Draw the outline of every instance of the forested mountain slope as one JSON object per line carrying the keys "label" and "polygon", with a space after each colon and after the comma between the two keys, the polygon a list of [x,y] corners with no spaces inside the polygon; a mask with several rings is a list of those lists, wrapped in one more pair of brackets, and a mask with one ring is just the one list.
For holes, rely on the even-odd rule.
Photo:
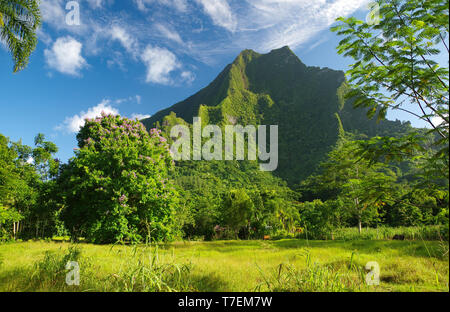
{"label": "forested mountain slope", "polygon": [[296,55],[287,46],[264,54],[259,54],[251,50],[242,51],[234,62],[226,67],[211,84],[187,99],[159,112],[150,118],[142,121],[147,128],[163,126],[164,118],[173,112],[188,123],[192,123],[193,117],[200,116],[203,124],[217,124],[222,126],[228,124],[279,125],[279,164],[275,174],[284,179],[290,184],[295,184],[309,176],[332,148],[336,144],[341,127],[348,132],[358,132],[369,136],[380,135],[393,135],[411,130],[410,124],[397,121],[382,121],[378,123],[368,119],[364,110],[354,109],[350,103],[345,103],[343,96],[346,86],[344,72],[327,68],[309,67],[302,63]]}

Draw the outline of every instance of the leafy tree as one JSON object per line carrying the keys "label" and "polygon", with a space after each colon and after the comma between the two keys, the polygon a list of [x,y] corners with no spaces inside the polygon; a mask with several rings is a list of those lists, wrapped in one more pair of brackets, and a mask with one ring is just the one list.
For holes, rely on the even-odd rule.
{"label": "leafy tree", "polygon": [[54,143],[49,141],[45,141],[45,137],[41,132],[34,138],[35,146],[36,146],[31,153],[34,164],[43,181],[47,181],[56,175],[58,171],[59,164],[59,160],[53,158],[53,155],[58,152],[58,148]]}
{"label": "leafy tree", "polygon": [[245,191],[241,189],[239,190],[231,190],[226,196],[224,200],[224,205],[223,218],[224,224],[228,226],[237,236],[238,232],[242,227],[249,226],[254,209],[254,205],[251,199]]}
{"label": "leafy tree", "polygon": [[[331,29],[346,37],[339,44],[338,53],[354,58],[355,62],[347,73],[352,91],[347,94],[347,98],[356,98],[354,103],[356,107],[362,106],[370,108],[368,113],[370,117],[378,114],[379,119],[384,119],[388,109],[398,109],[409,113],[423,120],[433,127],[440,136],[448,140],[448,126],[449,122],[448,105],[449,88],[448,81],[449,72],[448,67],[441,67],[449,64],[438,64],[433,56],[440,55],[446,55],[448,60],[449,4],[448,0],[377,0],[380,10],[381,19],[380,23],[367,23],[353,17],[337,19],[342,23]],[[417,106],[418,114],[409,109],[411,105]],[[440,118],[441,122],[437,124],[431,120],[435,117]]]}
{"label": "leafy tree", "polygon": [[333,239],[333,230],[347,224],[345,224],[343,219],[347,217],[343,215],[347,212],[342,208],[347,204],[340,199],[323,202],[318,199],[310,202],[305,202],[300,204],[301,224],[305,232],[305,237],[312,239],[320,239],[329,238]]}
{"label": "leafy tree", "polygon": [[14,65],[13,71],[16,72],[25,68],[28,62],[30,56],[37,44],[37,38],[36,31],[41,23],[41,19],[38,0],[0,0],[0,40],[5,42],[12,54]]}
{"label": "leafy tree", "polygon": [[58,193],[55,187],[55,178],[57,174],[59,166],[59,161],[53,158],[58,149],[54,143],[46,140],[44,134],[38,134],[35,138],[35,147],[33,148],[22,144],[21,141],[12,143],[11,146],[17,154],[15,165],[23,186],[16,191],[16,206],[19,211],[23,215],[23,219],[20,223],[20,236],[25,238],[36,237],[52,237],[55,233],[55,225],[58,221],[56,217],[57,212],[60,207],[57,202]]}
{"label": "leafy tree", "polygon": [[4,226],[13,223],[15,228],[15,222],[18,222],[22,217],[18,211],[13,207],[14,201],[14,191],[19,178],[15,170],[14,161],[16,155],[13,149],[10,148],[9,143],[9,139],[0,134],[0,239],[4,239],[6,235],[7,231]]}
{"label": "leafy tree", "polygon": [[144,240],[158,241],[171,239],[174,235],[174,211],[178,196],[168,179],[168,174],[173,165],[168,146],[158,130],[152,129],[149,134],[140,122],[116,116],[102,114],[99,118],[88,120],[77,136],[79,149],[67,165],[63,166],[59,182],[64,193],[65,208],[62,213],[62,218],[72,235],[85,237],[91,241],[99,243],[109,243],[126,240],[137,242]]}
{"label": "leafy tree", "polygon": [[424,141],[428,138],[419,131],[399,138],[389,137],[376,137],[361,143],[361,156],[374,162],[381,161],[400,161],[418,157],[422,158],[419,174],[425,183],[434,188],[448,187],[449,153],[449,73],[448,64],[439,64],[436,60],[436,56],[449,57],[448,41],[449,25],[449,0],[377,0],[381,17],[380,23],[366,23],[355,18],[339,18],[340,24],[331,29],[344,37],[337,48],[339,53],[352,58],[356,61],[347,73],[350,84],[346,97],[353,99],[355,107],[368,107],[368,117],[378,115],[378,119],[384,119],[388,109],[401,110],[425,121],[432,129],[434,150],[424,150]]}
{"label": "leafy tree", "polygon": [[19,142],[10,142],[8,138],[0,135],[0,204],[2,213],[0,228],[4,225],[11,228],[10,236],[14,238],[22,231],[27,221],[20,222],[26,218],[26,214],[34,207],[38,194],[36,190],[38,178],[33,166],[25,161],[22,152],[27,153],[32,149],[23,145]]}
{"label": "leafy tree", "polygon": [[351,136],[342,136],[337,145],[328,155],[328,159],[321,164],[322,169],[322,173],[311,179],[304,184],[308,188],[316,189],[312,193],[319,193],[324,192],[327,196],[326,200],[335,200],[339,199],[342,204],[338,209],[345,210],[345,214],[352,216],[356,222],[360,233],[363,223],[368,225],[373,222],[379,221],[380,213],[382,206],[392,202],[392,194],[393,186],[397,179],[395,173],[387,166],[382,163],[371,164],[370,162],[357,156],[358,145],[356,141],[350,140]]}

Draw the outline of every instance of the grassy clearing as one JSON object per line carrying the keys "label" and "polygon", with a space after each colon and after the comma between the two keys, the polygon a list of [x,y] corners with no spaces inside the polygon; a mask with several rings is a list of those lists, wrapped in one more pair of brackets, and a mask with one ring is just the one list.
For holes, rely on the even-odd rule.
{"label": "grassy clearing", "polygon": [[402,236],[407,240],[416,240],[420,241],[425,240],[433,241],[442,240],[448,240],[448,227],[436,225],[434,226],[399,227],[389,227],[381,226],[377,228],[363,228],[361,234],[356,227],[335,229],[332,234],[330,233],[316,237],[310,233],[308,234],[305,230],[298,238],[320,239],[331,240],[331,239],[338,240],[390,240],[397,236]]}
{"label": "grassy clearing", "polygon": [[[448,291],[449,271],[448,243],[424,241],[326,241],[281,240],[277,241],[226,241],[204,242],[180,242],[157,246],[122,246],[81,244],[75,247],[67,243],[43,242],[25,242],[0,245],[0,291]],[[68,259],[80,262],[81,286],[66,286],[65,281],[66,272],[64,265]],[[370,261],[378,262],[381,270],[379,286],[366,286],[364,265]]]}

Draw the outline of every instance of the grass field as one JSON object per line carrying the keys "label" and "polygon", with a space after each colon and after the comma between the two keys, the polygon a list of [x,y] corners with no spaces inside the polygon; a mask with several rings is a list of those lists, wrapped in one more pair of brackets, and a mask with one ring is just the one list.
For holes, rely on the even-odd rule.
{"label": "grass field", "polygon": [[[326,241],[280,240],[276,241],[226,241],[204,242],[180,242],[157,246],[122,246],[81,244],[77,246],[66,243],[44,242],[33,242],[11,243],[0,245],[0,291],[448,291],[449,273],[448,243],[424,241]],[[65,282],[66,271],[64,267],[68,260],[78,261],[80,268],[80,286],[68,286]],[[380,286],[368,286],[365,281],[366,271],[364,267],[368,261],[376,261],[380,267]]]}

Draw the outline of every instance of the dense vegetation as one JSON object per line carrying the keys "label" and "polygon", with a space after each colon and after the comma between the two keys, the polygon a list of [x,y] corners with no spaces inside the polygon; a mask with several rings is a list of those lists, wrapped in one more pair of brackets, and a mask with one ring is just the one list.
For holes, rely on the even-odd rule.
{"label": "dense vegetation", "polygon": [[[188,99],[156,114],[150,118],[142,121],[148,129],[185,122],[192,123],[194,117],[201,116],[203,125],[214,124],[222,126],[235,124],[244,125],[279,125],[279,164],[275,174],[285,180],[292,186],[311,175],[337,142],[341,125],[348,132],[358,131],[368,136],[405,134],[413,129],[408,122],[392,121],[383,121],[379,123],[367,120],[365,109],[353,109],[351,103],[345,101],[344,96],[348,89],[344,73],[326,68],[306,67],[287,46],[262,55],[250,50],[243,51],[232,64],[228,65],[211,84]],[[178,118],[177,122],[173,122],[173,118],[166,118],[173,112]]]}
{"label": "dense vegetation", "polygon": [[[210,85],[191,97],[141,123],[118,116],[104,115],[86,122],[78,135],[78,149],[66,165],[53,158],[58,148],[38,133],[33,149],[0,135],[0,240],[39,238],[70,235],[74,241],[81,238],[94,243],[133,243],[182,239],[250,239],[296,237],[323,239],[337,239],[345,237],[343,228],[355,227],[362,238],[364,228],[414,227],[412,238],[448,239],[449,202],[448,153],[448,68],[442,68],[428,56],[447,52],[445,39],[448,34],[448,5],[443,7],[441,1],[430,1],[424,6],[414,1],[380,1],[385,20],[378,25],[369,25],[353,18],[342,20],[335,30],[344,37],[338,48],[340,52],[354,58],[356,62],[347,74],[325,68],[306,67],[287,46],[264,55],[248,50],[243,51]],[[259,171],[258,161],[172,161],[169,150],[171,142],[170,129],[175,125],[182,124],[192,128],[191,120],[200,115],[204,124],[218,124],[222,129],[227,125],[279,125],[279,167],[274,173]],[[403,109],[407,101],[423,110],[419,117],[430,122],[431,130],[414,128],[407,122],[384,120],[386,109]],[[373,32],[380,32],[386,40],[382,43]],[[431,123],[431,118],[440,118],[440,124]],[[366,117],[378,116],[378,122]],[[383,234],[380,238],[392,238]]]}

